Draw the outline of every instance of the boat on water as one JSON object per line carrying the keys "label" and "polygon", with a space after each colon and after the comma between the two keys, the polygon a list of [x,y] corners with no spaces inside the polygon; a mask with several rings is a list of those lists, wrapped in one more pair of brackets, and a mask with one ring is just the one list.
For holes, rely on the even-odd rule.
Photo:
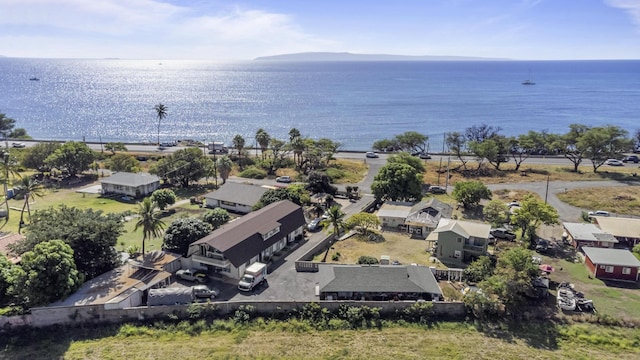
{"label": "boat on water", "polygon": [[30,77],[29,80],[32,81],[39,81],[40,79],[36,77]]}
{"label": "boat on water", "polygon": [[535,85],[536,83],[528,79],[526,80],[525,80],[520,84],[525,85]]}

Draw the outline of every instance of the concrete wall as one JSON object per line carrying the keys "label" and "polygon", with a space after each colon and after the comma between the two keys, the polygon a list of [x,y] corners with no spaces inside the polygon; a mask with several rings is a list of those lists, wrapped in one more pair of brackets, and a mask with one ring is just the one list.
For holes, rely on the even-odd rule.
{"label": "concrete wall", "polygon": [[[186,311],[189,305],[151,306],[123,309],[105,310],[103,305],[90,305],[86,306],[62,307],[33,308],[30,315],[8,317],[0,317],[0,327],[7,326],[20,326],[27,325],[37,327],[41,327],[59,324],[73,325],[85,323],[122,323],[130,321],[144,320],[157,318],[164,319],[170,314],[186,318]],[[264,301],[258,302],[241,301],[243,302],[219,302],[215,303],[219,308],[221,314],[229,314],[234,312],[241,306],[252,305],[255,309],[256,313],[261,314],[286,313],[296,309],[300,309],[310,302],[306,301],[298,302]],[[409,307],[416,302],[409,301],[383,302],[369,301],[315,301],[324,307],[336,312],[341,304],[353,306],[365,306],[382,308],[381,313],[392,313],[399,309]],[[433,302],[433,308],[436,315],[452,318],[461,318],[465,316],[465,310],[463,302]]]}

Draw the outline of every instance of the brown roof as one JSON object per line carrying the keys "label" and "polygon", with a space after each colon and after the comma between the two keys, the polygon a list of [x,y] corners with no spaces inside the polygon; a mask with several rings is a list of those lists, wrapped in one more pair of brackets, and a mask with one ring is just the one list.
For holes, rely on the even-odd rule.
{"label": "brown roof", "polygon": [[[226,258],[236,267],[248,261],[265,249],[269,247],[288,234],[305,225],[306,221],[301,207],[288,200],[283,200],[269,205],[259,210],[250,213],[216,230],[191,244],[193,246],[206,243],[223,253]],[[266,240],[263,239],[261,234],[277,227],[279,225],[281,230]]]}
{"label": "brown roof", "polygon": [[15,264],[16,263],[20,262],[21,257],[16,255],[11,253],[12,252],[8,249],[8,245],[12,244],[20,240],[24,239],[24,236],[20,234],[12,234],[10,235],[4,236],[0,238],[0,254],[6,255],[9,261]]}

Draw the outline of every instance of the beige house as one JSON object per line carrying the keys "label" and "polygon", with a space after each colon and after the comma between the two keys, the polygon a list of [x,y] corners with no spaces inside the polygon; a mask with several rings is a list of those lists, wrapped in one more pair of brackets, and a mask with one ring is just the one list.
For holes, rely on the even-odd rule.
{"label": "beige house", "polygon": [[101,180],[102,192],[103,195],[116,194],[124,195],[136,198],[150,194],[160,187],[160,177],[146,173],[135,173],[119,172]]}
{"label": "beige house", "polygon": [[450,218],[453,210],[451,206],[434,198],[416,203],[398,202],[385,202],[377,212],[377,216],[381,222],[383,228],[391,228],[403,232],[407,232],[417,237],[424,238],[437,227],[439,221],[443,218]]}
{"label": "beige house", "polygon": [[636,245],[640,243],[640,219],[636,218],[614,217],[594,216],[594,222],[602,231],[613,235],[618,242],[617,247],[625,247],[631,249]]}

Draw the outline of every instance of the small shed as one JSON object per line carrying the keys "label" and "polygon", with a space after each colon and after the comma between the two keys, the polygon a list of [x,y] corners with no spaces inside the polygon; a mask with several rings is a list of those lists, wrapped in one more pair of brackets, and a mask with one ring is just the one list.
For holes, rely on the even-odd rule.
{"label": "small shed", "polygon": [[638,282],[638,270],[640,267],[640,262],[629,250],[587,247],[582,247],[585,254],[585,263],[591,274],[595,277],[600,279]]}

